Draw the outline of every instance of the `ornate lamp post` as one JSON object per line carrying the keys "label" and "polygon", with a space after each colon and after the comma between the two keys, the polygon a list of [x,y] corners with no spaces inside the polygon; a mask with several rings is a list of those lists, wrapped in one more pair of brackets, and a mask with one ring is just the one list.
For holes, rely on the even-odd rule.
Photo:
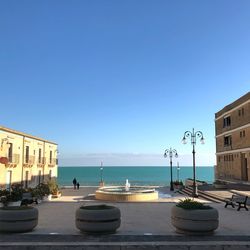
{"label": "ornate lamp post", "polygon": [[195,132],[193,127],[192,132],[187,130],[184,134],[182,141],[183,144],[186,144],[187,142],[187,138],[190,137],[191,143],[193,147],[193,152],[192,150],[193,158],[193,197],[198,197],[198,192],[196,182],[195,162],[195,150],[196,140],[198,137],[202,139],[200,139],[201,144],[204,144],[205,142],[203,135],[204,134],[200,131],[197,131]]}
{"label": "ornate lamp post", "polygon": [[165,159],[168,155],[170,159],[170,170],[171,178],[170,187],[170,191],[174,191],[173,182],[172,166],[172,159],[173,155],[176,157],[178,157],[177,151],[174,148],[173,150],[170,146],[170,149],[166,149],[164,155]]}

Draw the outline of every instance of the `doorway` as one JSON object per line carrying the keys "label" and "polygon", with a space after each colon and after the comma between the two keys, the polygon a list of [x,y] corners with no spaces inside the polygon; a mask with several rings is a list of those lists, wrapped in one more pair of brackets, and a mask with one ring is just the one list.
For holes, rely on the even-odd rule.
{"label": "doorway", "polygon": [[241,164],[242,176],[242,180],[244,181],[248,181],[248,163],[246,154],[242,153],[244,154],[241,154]]}
{"label": "doorway", "polygon": [[10,190],[11,186],[12,178],[12,172],[10,169],[8,172],[7,170],[6,177],[6,189],[9,190]]}
{"label": "doorway", "polygon": [[29,184],[29,171],[26,171],[25,174],[25,188],[28,188]]}

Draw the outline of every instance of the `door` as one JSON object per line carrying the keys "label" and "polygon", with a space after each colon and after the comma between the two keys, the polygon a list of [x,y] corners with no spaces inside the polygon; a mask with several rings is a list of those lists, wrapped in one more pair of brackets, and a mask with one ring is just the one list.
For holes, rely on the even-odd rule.
{"label": "door", "polygon": [[42,175],[41,177],[42,173],[40,169],[38,175],[38,183],[39,185],[42,181]]}
{"label": "door", "polygon": [[52,151],[50,151],[50,164],[52,164]]}
{"label": "door", "polygon": [[6,177],[6,189],[9,190],[10,190],[12,178],[12,172],[10,169],[8,172],[7,170]]}
{"label": "door", "polygon": [[248,172],[247,163],[247,159],[246,154],[241,154],[241,161],[242,167],[241,165],[242,171],[242,180],[244,181],[248,181]]}
{"label": "door", "polygon": [[25,174],[25,188],[28,188],[29,180],[29,171],[26,171]]}
{"label": "door", "polygon": [[11,164],[13,161],[13,144],[11,143],[9,143],[8,155],[8,159]]}
{"label": "door", "polygon": [[40,147],[39,150],[38,163],[42,164],[40,163],[42,163],[41,158],[42,152]]}
{"label": "door", "polygon": [[25,155],[25,163],[29,163],[29,146],[26,146]]}

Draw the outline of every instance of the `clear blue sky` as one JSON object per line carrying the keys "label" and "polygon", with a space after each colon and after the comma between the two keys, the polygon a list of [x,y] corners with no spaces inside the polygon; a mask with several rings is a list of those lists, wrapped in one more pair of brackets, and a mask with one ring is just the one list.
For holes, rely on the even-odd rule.
{"label": "clear blue sky", "polygon": [[126,1],[111,0],[87,1],[78,0],[70,1],[33,0],[15,1],[0,1],[0,66],[1,104],[0,121],[1,125],[42,137],[59,143],[61,165],[99,165],[101,160],[107,165],[163,165],[169,163],[162,156],[166,148],[173,147],[180,153],[179,162],[183,165],[191,165],[191,144],[182,145],[181,140],[185,131],[194,128],[203,132],[206,140],[206,145],[197,145],[197,160],[199,165],[213,165],[215,150],[214,127],[214,113],[250,90],[250,1],[215,0],[177,1],[130,0]]}

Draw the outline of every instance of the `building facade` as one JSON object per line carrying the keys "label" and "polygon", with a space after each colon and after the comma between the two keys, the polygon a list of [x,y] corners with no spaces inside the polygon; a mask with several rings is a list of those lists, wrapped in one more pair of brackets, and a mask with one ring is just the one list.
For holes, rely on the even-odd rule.
{"label": "building facade", "polygon": [[217,164],[215,168],[215,177],[217,180],[250,182],[250,92],[249,92],[230,104],[226,106],[221,110],[215,114],[216,143],[216,154]]}
{"label": "building facade", "polygon": [[0,186],[4,188],[9,188],[11,184],[22,183],[24,187],[34,187],[40,183],[52,178],[57,178],[57,169],[58,165],[57,154],[57,144],[28,134],[17,131],[4,127],[0,127]]}

